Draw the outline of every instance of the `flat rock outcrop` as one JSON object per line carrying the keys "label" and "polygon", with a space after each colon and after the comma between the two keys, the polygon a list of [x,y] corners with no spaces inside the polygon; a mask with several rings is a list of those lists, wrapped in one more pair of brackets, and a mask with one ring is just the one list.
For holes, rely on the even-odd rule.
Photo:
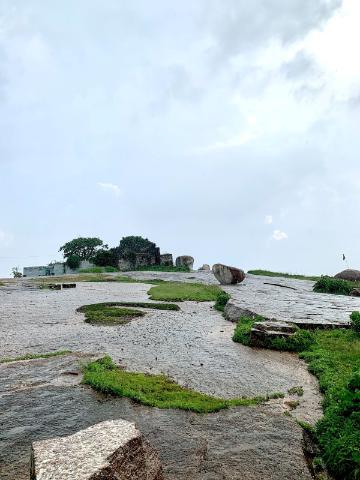
{"label": "flat rock outcrop", "polygon": [[226,285],[236,284],[242,282],[245,278],[245,274],[243,270],[233,267],[227,266],[219,263],[212,266],[212,271],[214,275],[221,284]]}
{"label": "flat rock outcrop", "polygon": [[192,256],[185,255],[183,256],[178,256],[176,259],[176,267],[185,267],[190,269],[191,270],[193,269],[194,259]]}
{"label": "flat rock outcrop", "polygon": [[347,269],[340,272],[335,275],[335,278],[337,278],[350,281],[360,281],[360,270],[351,269]]}
{"label": "flat rock outcrop", "polygon": [[34,442],[32,446],[31,469],[31,480],[117,480],[163,480],[162,468],[157,452],[142,436],[135,424],[121,419],[102,422],[69,436]]}

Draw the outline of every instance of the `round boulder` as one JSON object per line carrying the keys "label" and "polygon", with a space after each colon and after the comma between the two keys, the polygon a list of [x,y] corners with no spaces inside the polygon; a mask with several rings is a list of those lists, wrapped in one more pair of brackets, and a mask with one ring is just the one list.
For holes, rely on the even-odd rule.
{"label": "round boulder", "polygon": [[233,267],[228,266],[221,264],[215,264],[212,268],[212,272],[219,282],[224,285],[236,284],[242,282],[245,278],[245,274],[243,270]]}
{"label": "round boulder", "polygon": [[360,270],[351,269],[347,269],[345,270],[344,270],[335,275],[335,278],[337,278],[350,281],[360,281]]}
{"label": "round boulder", "polygon": [[185,267],[190,269],[191,270],[193,269],[194,259],[192,256],[183,255],[185,256],[180,256],[176,258],[176,267]]}
{"label": "round boulder", "polygon": [[204,264],[197,270],[200,271],[210,271],[210,266],[208,264]]}

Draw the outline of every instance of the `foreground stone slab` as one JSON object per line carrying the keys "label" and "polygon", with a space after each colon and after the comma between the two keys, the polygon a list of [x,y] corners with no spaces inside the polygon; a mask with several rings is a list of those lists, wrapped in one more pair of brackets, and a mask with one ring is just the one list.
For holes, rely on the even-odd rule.
{"label": "foreground stone slab", "polygon": [[151,480],[163,480],[162,468],[157,452],[149,443],[145,441],[135,424],[124,420],[120,419],[103,422],[69,436],[34,442],[32,446],[31,471],[30,480]]}
{"label": "foreground stone slab", "polygon": [[245,278],[245,274],[243,270],[237,268],[224,265],[220,263],[213,265],[212,270],[214,275],[221,284],[226,285],[236,284],[242,282]]}

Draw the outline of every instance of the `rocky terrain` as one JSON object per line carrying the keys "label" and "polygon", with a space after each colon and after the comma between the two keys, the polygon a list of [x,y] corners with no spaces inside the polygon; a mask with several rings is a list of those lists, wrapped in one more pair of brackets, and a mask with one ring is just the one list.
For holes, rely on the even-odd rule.
{"label": "rocky terrain", "polygon": [[[58,357],[0,364],[0,444],[0,479],[22,480],[29,477],[30,442],[60,435],[68,435],[101,421],[122,418],[136,423],[140,430],[160,454],[166,479],[267,479],[290,480],[311,478],[303,451],[302,429],[295,423],[295,418],[313,423],[321,416],[320,397],[316,380],[308,372],[304,363],[294,354],[249,348],[231,341],[234,325],[213,308],[212,303],[180,302],[181,311],[148,311],[146,315],[126,325],[108,327],[88,325],[76,310],[80,305],[110,301],[147,301],[149,285],[141,283],[78,283],[77,288],[58,291],[31,289],[22,281],[0,288],[1,358],[67,349],[79,353]],[[256,407],[237,407],[211,414],[198,414],[176,410],[162,410],[138,405],[128,400],[98,394],[81,384],[81,362],[106,353],[128,370],[166,374],[181,384],[205,393],[225,398],[261,395],[287,391],[292,387],[303,386],[304,394],[290,416],[283,415],[287,408],[286,399],[278,399]],[[360,309],[360,299],[314,294],[311,290],[311,282],[249,276],[240,285],[224,287],[232,296],[234,304],[273,318],[286,319],[290,316],[301,320],[314,318],[318,321],[347,321],[349,309]],[[211,272],[188,273],[133,272],[129,275],[138,278],[159,278],[192,282],[217,283]]]}

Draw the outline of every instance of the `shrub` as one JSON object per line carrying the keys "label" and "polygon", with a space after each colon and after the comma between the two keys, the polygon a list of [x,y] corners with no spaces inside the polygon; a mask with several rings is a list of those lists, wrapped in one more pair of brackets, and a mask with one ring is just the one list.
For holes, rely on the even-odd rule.
{"label": "shrub", "polygon": [[71,255],[67,258],[66,263],[68,267],[74,270],[79,268],[81,261],[80,257],[78,255],[74,254],[72,255]]}
{"label": "shrub", "polygon": [[218,295],[216,299],[216,301],[214,307],[216,310],[221,311],[223,312],[226,305],[230,298],[231,298],[229,294],[223,291],[221,291]]}
{"label": "shrub", "polygon": [[295,334],[288,337],[284,337],[276,338],[270,341],[268,347],[273,349],[282,351],[301,352],[308,349],[315,341],[313,332],[307,330],[299,329],[294,333]]}
{"label": "shrub", "polygon": [[359,311],[355,311],[350,315],[351,323],[351,327],[356,333],[360,334],[360,313]]}
{"label": "shrub", "polygon": [[314,292],[325,293],[329,293],[343,295],[349,295],[354,287],[354,286],[351,282],[344,280],[326,276],[322,276],[315,284],[313,288]]}
{"label": "shrub", "polygon": [[106,267],[110,266],[114,268],[118,268],[119,258],[119,252],[118,248],[112,248],[108,250],[106,249],[99,249],[91,259],[92,262],[97,266]]}

